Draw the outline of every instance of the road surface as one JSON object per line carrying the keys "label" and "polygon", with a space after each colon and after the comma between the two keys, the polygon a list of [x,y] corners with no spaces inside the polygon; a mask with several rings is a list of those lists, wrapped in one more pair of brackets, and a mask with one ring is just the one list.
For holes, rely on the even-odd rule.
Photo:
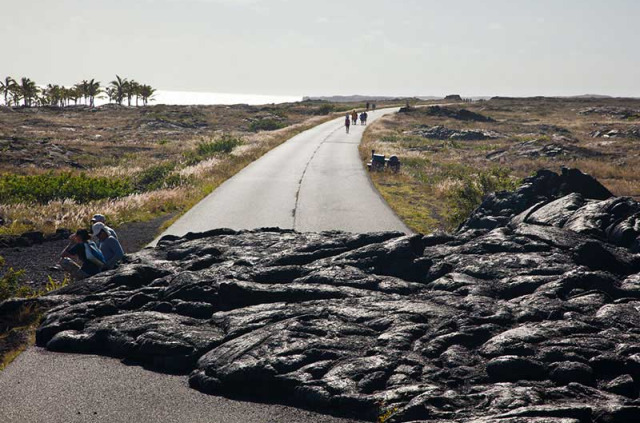
{"label": "road surface", "polygon": [[[349,135],[344,132],[343,117],[323,124],[297,135],[247,167],[222,185],[178,220],[164,233],[178,235],[222,227],[245,229],[276,226],[303,231],[341,230],[353,232],[363,232],[387,230],[410,231],[395,215],[370,183],[359,157],[358,146],[365,126],[352,126]],[[125,366],[115,359],[96,356],[53,353],[32,346],[0,374],[0,422],[58,423],[69,422],[92,422],[277,423],[350,423],[354,421],[308,412],[290,407],[237,401],[203,394],[188,387],[186,377],[154,373],[135,366]],[[396,111],[387,109],[369,113],[369,123],[384,115]]]}
{"label": "road surface", "polygon": [[356,423],[351,420],[337,418],[281,405],[237,401],[201,393],[188,387],[187,376],[167,375],[149,371],[137,366],[125,366],[116,359],[98,356],[54,353],[33,347],[22,354],[0,374],[0,423],[117,423],[121,422],[184,423]]}
{"label": "road surface", "polygon": [[[346,134],[343,117],[325,123],[299,134],[271,151],[227,181],[185,214],[163,233],[181,236],[189,232],[200,232],[215,228],[250,229],[265,227],[277,227],[302,231],[342,230],[355,233],[389,230],[411,233],[381,197],[371,183],[359,157],[358,146],[366,126],[360,125],[351,126],[350,133]],[[397,111],[396,108],[369,112],[368,124],[384,115]]]}

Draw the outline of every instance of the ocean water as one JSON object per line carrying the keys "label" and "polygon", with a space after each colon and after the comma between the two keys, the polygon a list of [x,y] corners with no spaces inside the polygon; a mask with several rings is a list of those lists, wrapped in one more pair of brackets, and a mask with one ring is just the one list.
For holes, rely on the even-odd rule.
{"label": "ocean water", "polygon": [[[151,105],[163,104],[172,105],[220,105],[243,104],[256,105],[265,104],[295,102],[302,100],[302,96],[255,95],[249,94],[218,93],[206,92],[172,91],[158,90],[148,104]],[[96,105],[108,104],[107,98],[95,98]],[[135,105],[135,96],[132,100],[132,105]],[[139,99],[139,105],[142,105],[142,99]],[[127,104],[126,98],[123,104]]]}

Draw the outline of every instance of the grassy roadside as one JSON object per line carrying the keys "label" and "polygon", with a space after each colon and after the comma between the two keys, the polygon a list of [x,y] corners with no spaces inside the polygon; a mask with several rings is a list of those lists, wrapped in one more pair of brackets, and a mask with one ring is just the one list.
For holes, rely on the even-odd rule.
{"label": "grassy roadside", "polygon": [[[17,160],[0,164],[0,234],[17,234],[34,230],[50,233],[59,228],[76,228],[86,226],[91,215],[97,212],[105,214],[113,227],[129,222],[144,221],[170,213],[178,216],[248,164],[296,134],[335,117],[333,114],[317,115],[313,110],[289,116],[283,111],[268,114],[281,118],[277,121],[268,117],[260,119],[252,118],[252,111],[240,115],[253,120],[248,124],[236,116],[237,131],[228,121],[222,128],[212,123],[207,130],[192,127],[198,114],[183,116],[170,125],[184,124],[185,129],[155,132],[148,128],[128,134],[123,141],[117,133],[109,140],[92,141],[101,134],[88,133],[81,139],[65,139],[59,123],[53,119],[45,125],[47,137],[56,140],[46,145],[54,151],[33,152],[47,159],[55,153],[66,160],[73,152],[74,161],[55,163],[53,169],[44,169],[40,166],[14,166]],[[121,124],[129,128],[147,124],[148,116],[143,114],[132,123],[130,118]],[[0,115],[0,145],[4,138],[13,140],[31,135],[22,133],[3,135]],[[33,143],[26,143],[26,149],[14,141],[5,145],[4,150],[26,151]],[[100,125],[110,124],[115,117],[108,115]],[[166,117],[158,117],[156,112],[152,122],[166,122]],[[280,126],[284,128],[263,130],[258,128],[275,128]],[[210,115],[209,122],[217,122]],[[15,124],[9,128],[15,133]],[[87,120],[80,117],[79,124]],[[21,160],[34,160],[30,157]]]}
{"label": "grassy roadside", "polygon": [[370,159],[372,150],[379,154],[397,155],[402,163],[401,171],[396,174],[387,171],[370,174],[372,182],[399,217],[414,231],[426,234],[438,229],[453,231],[483,199],[490,192],[515,188],[523,178],[542,168],[559,171],[561,166],[576,167],[596,177],[616,195],[640,197],[640,175],[637,171],[640,161],[640,101],[624,99],[536,99],[501,99],[467,104],[451,105],[439,109],[423,108],[384,117],[368,126],[359,149],[364,164]]}
{"label": "grassy roadside", "polygon": [[[0,313],[0,372],[16,358],[27,348],[35,344],[35,332],[41,321],[44,311],[37,303],[26,301],[17,307],[15,311],[10,313]],[[0,302],[12,297],[31,299],[41,296],[65,286],[69,282],[66,278],[60,281],[56,281],[50,278],[48,283],[43,288],[36,290],[28,288],[20,283],[20,271],[10,270],[0,278]],[[1,256],[0,263],[4,265]]]}

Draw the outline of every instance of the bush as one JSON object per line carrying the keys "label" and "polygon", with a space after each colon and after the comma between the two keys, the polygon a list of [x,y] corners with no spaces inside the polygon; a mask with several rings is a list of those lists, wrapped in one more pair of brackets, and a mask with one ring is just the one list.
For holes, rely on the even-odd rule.
{"label": "bush", "polygon": [[193,165],[219,154],[228,154],[232,152],[234,148],[242,144],[243,143],[242,139],[228,135],[224,135],[220,138],[213,141],[205,141],[198,143],[198,144],[195,150],[186,152],[184,155],[187,165]]}
{"label": "bush", "polygon": [[252,122],[249,126],[249,130],[255,132],[262,130],[270,131],[280,129],[288,126],[284,123],[273,119],[261,119]]}
{"label": "bush", "polygon": [[242,144],[242,140],[236,138],[229,135],[223,135],[220,139],[210,142],[203,142],[199,143],[196,150],[199,155],[209,157],[218,153],[223,153],[227,154],[231,152],[235,147]]}
{"label": "bush", "polygon": [[166,162],[156,165],[154,165],[138,173],[135,178],[135,186],[138,191],[150,191],[159,189],[167,186],[167,179],[175,168],[176,164],[172,162]]}
{"label": "bush", "polygon": [[84,203],[97,199],[123,197],[130,194],[135,190],[129,180],[122,180],[103,177],[92,177],[85,174],[76,174],[69,172],[55,173],[49,172],[44,174],[34,175],[25,175],[5,174],[0,176],[0,197],[5,203],[34,202],[44,204],[54,200],[73,199],[77,202]]}
{"label": "bush", "polygon": [[454,229],[467,219],[472,212],[480,205],[485,196],[493,192],[506,190],[511,191],[516,189],[519,185],[521,181],[516,178],[511,177],[509,169],[503,168],[493,168],[489,170],[482,170],[476,174],[468,174],[461,177],[459,186],[451,190],[447,195],[447,200],[450,211],[446,217],[447,224],[449,229]]}
{"label": "bush", "polygon": [[321,115],[327,115],[336,111],[336,109],[335,105],[331,104],[323,104],[318,108],[316,113],[314,114]]}

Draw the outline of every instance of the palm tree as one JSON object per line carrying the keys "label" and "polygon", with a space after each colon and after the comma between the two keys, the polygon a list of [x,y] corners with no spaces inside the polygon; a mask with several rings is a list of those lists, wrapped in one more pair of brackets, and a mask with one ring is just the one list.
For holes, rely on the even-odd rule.
{"label": "palm tree", "polygon": [[[66,95],[68,100],[72,100],[74,101],[74,105],[77,105],[77,101],[82,97],[86,98],[86,93],[82,90],[85,89],[81,87],[80,90],[78,87],[74,86],[75,87],[68,88],[66,92]],[[85,103],[86,105],[86,101],[85,99]]]}
{"label": "palm tree", "polygon": [[61,86],[48,84],[45,90],[50,100],[49,103],[54,106],[64,107]]}
{"label": "palm tree", "polygon": [[0,81],[0,94],[4,94],[4,104],[8,106],[9,105],[8,101],[8,97],[12,90],[12,88],[16,86],[16,82],[15,81],[12,77],[8,76],[6,76],[4,81]]}
{"label": "palm tree", "polygon": [[81,82],[74,85],[73,88],[76,92],[77,94],[77,98],[81,98],[83,99],[85,104],[86,104],[86,100],[88,96],[88,81],[86,80],[82,80]]}
{"label": "palm tree", "polygon": [[143,105],[146,106],[149,99],[150,100],[151,99],[156,90],[149,85],[144,85],[144,84],[140,86],[140,96],[142,97],[143,101]]}
{"label": "palm tree", "polygon": [[135,95],[136,99],[136,107],[138,107],[138,101],[140,96],[140,92],[141,84],[140,84],[136,81],[132,80],[131,82],[130,80],[130,95]]}
{"label": "palm tree", "polygon": [[105,90],[105,94],[106,92],[110,105],[116,98],[116,89],[112,87],[108,87]]}
{"label": "palm tree", "polygon": [[41,93],[40,100],[40,104],[43,105],[54,105],[53,102],[52,92],[51,90],[52,86],[53,85],[49,84],[47,86],[43,88]]}
{"label": "palm tree", "polygon": [[125,95],[125,93],[128,89],[129,84],[126,78],[121,78],[116,74],[116,79],[110,82],[114,94],[114,98],[117,104],[121,105]]}
{"label": "palm tree", "polygon": [[19,86],[19,85],[16,84],[10,88],[11,100],[13,106],[18,107],[21,99],[23,98],[21,90]]}
{"label": "palm tree", "polygon": [[128,104],[128,106],[131,106],[131,100],[134,95],[137,97],[137,92],[139,85],[135,80],[125,81],[124,93],[127,98]]}
{"label": "palm tree", "polygon": [[90,103],[90,107],[94,107],[95,105],[95,97],[99,95],[102,91],[102,90],[100,86],[100,82],[93,79],[88,83],[87,88],[87,93],[89,97]]}
{"label": "palm tree", "polygon": [[35,83],[35,82],[26,77],[22,77],[19,87],[22,96],[24,100],[24,104],[26,107],[30,107],[33,99],[36,98],[40,90]]}

